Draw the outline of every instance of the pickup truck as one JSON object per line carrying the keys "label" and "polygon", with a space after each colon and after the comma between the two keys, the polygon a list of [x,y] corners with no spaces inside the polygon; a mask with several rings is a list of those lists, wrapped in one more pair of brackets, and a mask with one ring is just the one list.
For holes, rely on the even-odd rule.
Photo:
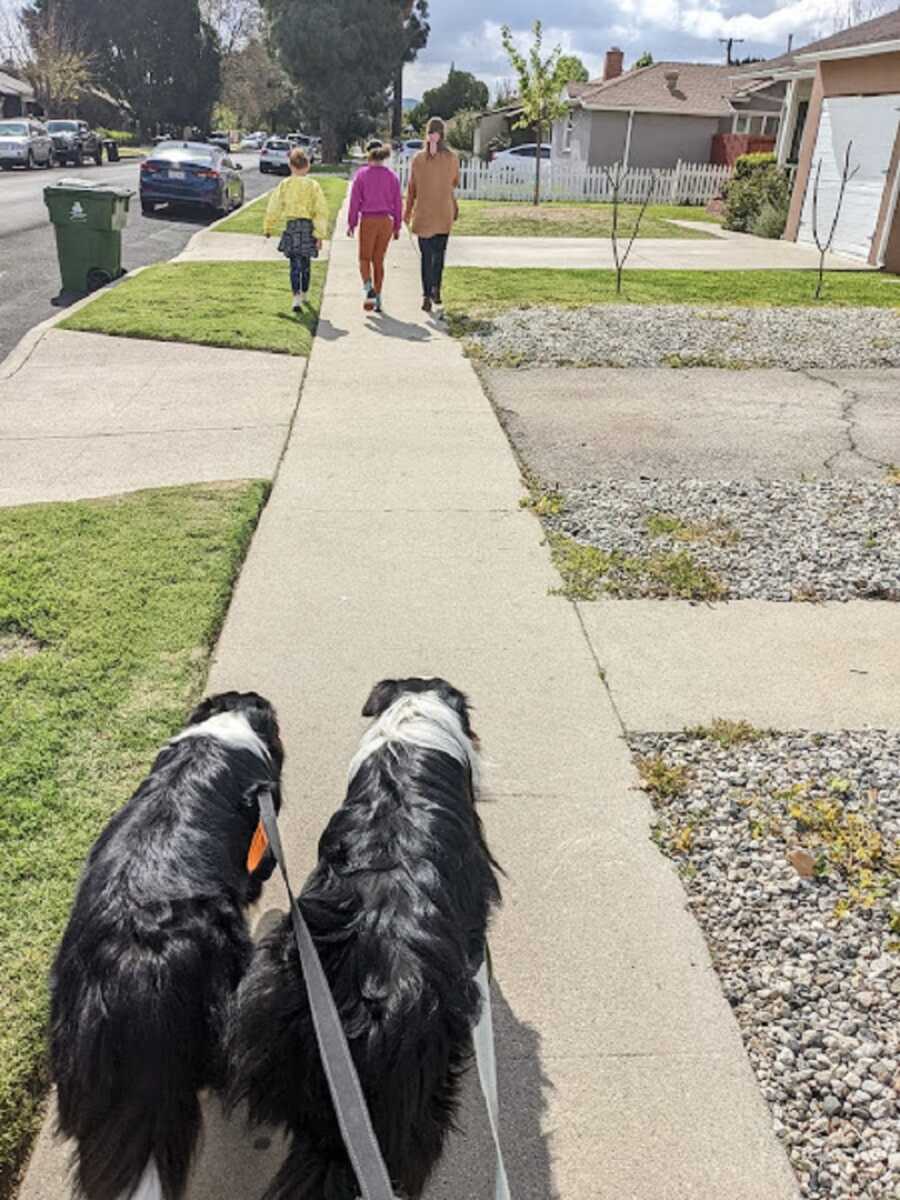
{"label": "pickup truck", "polygon": [[58,163],[80,167],[86,158],[91,158],[98,166],[103,164],[103,142],[99,133],[92,131],[86,122],[76,119],[51,119],[45,123],[52,140],[54,160]]}

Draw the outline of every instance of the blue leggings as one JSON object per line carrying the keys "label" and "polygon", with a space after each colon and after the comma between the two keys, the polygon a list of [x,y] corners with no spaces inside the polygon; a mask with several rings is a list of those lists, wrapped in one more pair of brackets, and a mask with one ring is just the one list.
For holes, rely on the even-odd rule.
{"label": "blue leggings", "polygon": [[290,267],[291,287],[294,293],[309,292],[311,271],[311,259],[307,256],[292,256],[289,260]]}

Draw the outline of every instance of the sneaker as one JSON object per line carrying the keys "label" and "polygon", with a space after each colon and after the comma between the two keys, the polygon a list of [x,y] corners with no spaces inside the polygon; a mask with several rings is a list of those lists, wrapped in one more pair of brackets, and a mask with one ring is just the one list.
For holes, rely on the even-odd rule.
{"label": "sneaker", "polygon": [[432,300],[430,296],[424,296],[422,304],[422,310],[427,313],[430,313],[432,310]]}
{"label": "sneaker", "polygon": [[292,310],[294,312],[300,311],[303,301],[302,293],[293,293]]}
{"label": "sneaker", "polygon": [[300,296],[301,303],[305,306],[309,304],[309,292],[303,292]]}
{"label": "sneaker", "polygon": [[382,306],[382,299],[380,294],[376,294],[374,298],[374,310],[376,313],[380,313],[383,311]]}
{"label": "sneaker", "polygon": [[440,289],[435,289],[432,293],[432,297],[434,305],[438,307],[443,307]]}
{"label": "sneaker", "polygon": [[364,286],[364,298],[363,307],[365,311],[373,311],[375,307],[376,295],[375,291],[370,282]]}

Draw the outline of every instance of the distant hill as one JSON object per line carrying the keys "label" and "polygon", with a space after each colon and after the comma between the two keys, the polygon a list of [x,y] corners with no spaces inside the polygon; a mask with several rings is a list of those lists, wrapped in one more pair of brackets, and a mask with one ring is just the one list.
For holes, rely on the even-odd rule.
{"label": "distant hill", "polygon": [[403,103],[403,110],[408,111],[417,106],[421,102],[417,99],[411,98],[404,98]]}

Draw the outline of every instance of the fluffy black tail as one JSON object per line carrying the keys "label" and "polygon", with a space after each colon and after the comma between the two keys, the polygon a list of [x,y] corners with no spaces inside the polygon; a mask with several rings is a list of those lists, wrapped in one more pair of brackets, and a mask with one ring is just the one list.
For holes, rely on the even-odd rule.
{"label": "fluffy black tail", "polygon": [[283,1164],[264,1195],[263,1200],[354,1200],[359,1191],[353,1171],[342,1152],[338,1151],[336,1157],[327,1157],[327,1151],[319,1151],[304,1141],[295,1139]]}

